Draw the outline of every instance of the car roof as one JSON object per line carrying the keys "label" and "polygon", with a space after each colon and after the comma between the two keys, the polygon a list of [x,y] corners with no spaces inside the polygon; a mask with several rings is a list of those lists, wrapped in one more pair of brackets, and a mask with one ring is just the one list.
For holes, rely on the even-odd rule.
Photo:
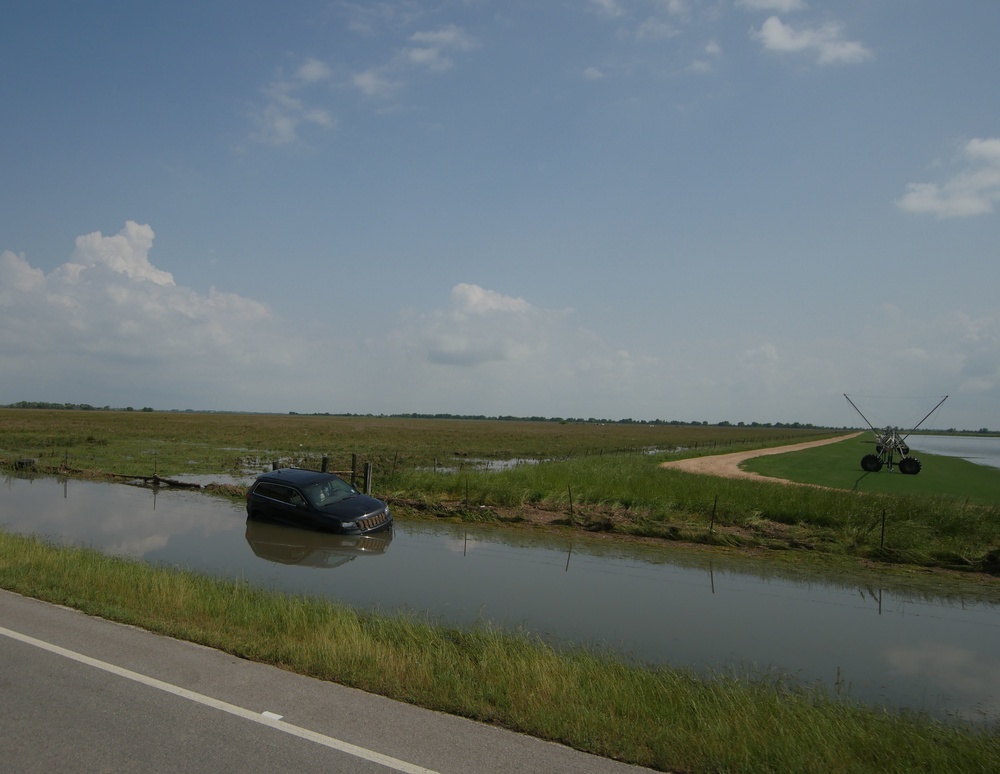
{"label": "car roof", "polygon": [[333,479],[338,477],[332,474],[319,471],[294,468],[282,468],[277,470],[261,474],[256,481],[282,482],[302,486],[321,481]]}

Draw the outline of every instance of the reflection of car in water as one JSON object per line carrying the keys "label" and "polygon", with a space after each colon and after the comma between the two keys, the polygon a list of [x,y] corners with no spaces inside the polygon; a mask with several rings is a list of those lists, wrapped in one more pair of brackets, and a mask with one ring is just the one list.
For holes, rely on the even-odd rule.
{"label": "reflection of car in water", "polygon": [[360,556],[369,555],[379,555],[385,553],[392,539],[392,530],[384,530],[372,535],[344,535],[312,531],[248,519],[246,525],[246,539],[255,555],[263,559],[284,564],[326,568],[338,567]]}

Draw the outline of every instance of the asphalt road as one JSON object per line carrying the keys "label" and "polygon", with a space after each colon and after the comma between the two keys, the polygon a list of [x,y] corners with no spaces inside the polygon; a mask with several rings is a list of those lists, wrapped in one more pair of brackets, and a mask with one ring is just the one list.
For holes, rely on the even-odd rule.
{"label": "asphalt road", "polygon": [[469,772],[560,772],[615,774],[646,771],[500,729],[416,707],[240,659],[217,651],[104,620],[0,590],[0,771],[9,772],[96,771],[191,772]]}

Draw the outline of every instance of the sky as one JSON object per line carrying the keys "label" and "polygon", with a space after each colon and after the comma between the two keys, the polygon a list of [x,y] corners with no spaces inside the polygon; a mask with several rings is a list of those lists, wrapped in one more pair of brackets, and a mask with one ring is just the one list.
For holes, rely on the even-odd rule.
{"label": "sky", "polygon": [[1000,9],[997,0],[506,0],[102,1],[0,0],[0,405],[25,400],[140,408],[360,414],[435,413],[504,416],[864,425],[844,397],[847,393],[874,425],[911,427],[948,394],[925,428],[1000,429]]}

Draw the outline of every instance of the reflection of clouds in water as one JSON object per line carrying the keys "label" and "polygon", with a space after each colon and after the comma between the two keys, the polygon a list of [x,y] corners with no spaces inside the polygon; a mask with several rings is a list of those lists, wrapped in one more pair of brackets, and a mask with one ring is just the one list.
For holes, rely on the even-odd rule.
{"label": "reflection of clouds in water", "polygon": [[[64,542],[100,546],[105,550],[137,559],[164,548],[173,536],[193,533],[208,538],[221,533],[242,529],[243,521],[229,518],[235,512],[242,516],[242,511],[223,501],[215,501],[201,493],[161,491],[119,484],[82,483],[74,481],[60,482],[61,496],[53,497],[52,487],[37,482],[10,479],[4,496],[3,523],[13,531],[34,533]],[[224,518],[212,518],[213,512]]]}
{"label": "reflection of clouds in water", "polygon": [[421,611],[434,619],[461,625],[490,621],[522,627],[552,641],[623,646],[630,655],[656,663],[712,668],[751,663],[830,686],[835,665],[841,667],[852,698],[926,711],[936,716],[1000,716],[1000,652],[996,647],[1000,608],[994,604],[927,599],[892,590],[883,597],[884,615],[873,621],[875,602],[858,601],[857,585],[817,577],[805,583],[754,567],[751,575],[719,556],[707,561],[687,554],[584,543],[580,551],[553,537],[435,523],[399,523],[393,533],[393,548],[383,558],[344,562],[336,572],[315,572],[317,562],[327,569],[346,553],[328,552],[330,538],[297,530],[264,530],[264,550],[276,550],[263,562],[254,524],[247,523],[243,504],[209,497],[202,493],[147,489],[76,481],[0,479],[0,521],[9,531],[32,533],[220,577],[234,577],[288,593],[330,598],[362,609]]}
{"label": "reflection of clouds in water", "polygon": [[992,694],[991,698],[982,702],[979,709],[991,713],[1000,713],[1000,664],[985,661],[974,651],[953,645],[926,642],[906,648],[896,647],[887,651],[887,660],[892,673],[897,676],[925,678],[929,675],[933,675],[946,693],[967,693],[982,696],[985,688]]}
{"label": "reflection of clouds in water", "polygon": [[479,541],[471,538],[466,538],[448,537],[442,541],[447,552],[462,554],[473,550],[479,545]]}
{"label": "reflection of clouds in water", "polygon": [[167,544],[169,537],[161,535],[151,535],[142,538],[129,540],[116,544],[108,544],[106,551],[113,554],[126,556],[130,558],[137,559],[141,558],[150,552],[164,548]]}

